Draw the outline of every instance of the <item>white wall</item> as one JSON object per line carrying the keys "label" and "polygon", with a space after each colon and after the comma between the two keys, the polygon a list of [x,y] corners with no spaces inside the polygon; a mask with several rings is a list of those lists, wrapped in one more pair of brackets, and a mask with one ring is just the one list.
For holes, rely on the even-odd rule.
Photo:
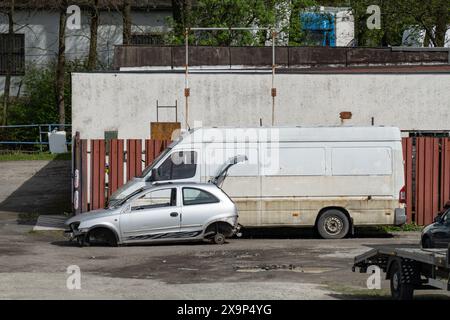
{"label": "white wall", "polygon": [[[276,125],[342,125],[338,114],[343,111],[352,111],[353,118],[346,121],[345,125],[360,125],[369,126],[373,116],[376,125],[393,125],[405,130],[450,130],[450,74],[281,74],[276,76],[275,84],[278,91],[275,116]],[[178,120],[184,122],[184,75],[180,73],[75,73],[73,77],[72,114],[73,130],[80,132],[82,138],[104,138],[104,130],[118,130],[120,138],[150,138],[150,121],[156,121],[156,100],[161,104],[172,105],[178,100]],[[260,117],[266,127],[271,124],[272,99],[270,94],[271,82],[271,74],[240,74],[236,73],[206,74],[197,73],[190,76],[191,97],[190,102],[190,126],[194,126],[194,120],[202,121],[204,126],[259,126]],[[160,121],[174,121],[173,111],[161,112]]]}
{"label": "white wall", "polygon": [[[25,59],[26,65],[41,66],[46,66],[49,62],[56,61],[58,46],[59,14],[56,12],[49,12],[41,10],[23,11],[17,10],[14,18],[16,24],[15,33],[25,33]],[[122,18],[120,14],[113,11],[111,12],[101,11],[99,21],[97,50],[100,64],[108,66],[112,65],[113,59],[114,45],[122,44]],[[66,59],[70,60],[83,59],[87,57],[89,50],[89,42],[90,36],[89,19],[86,14],[82,13],[82,28],[79,30],[72,30],[66,29]],[[153,11],[149,12],[132,12],[132,33],[162,32],[166,30],[166,18],[172,15],[170,11]],[[5,15],[0,15],[0,33],[8,31],[8,21]],[[14,95],[21,77],[13,77],[13,93]],[[4,85],[4,77],[0,77],[0,95],[3,91]]]}

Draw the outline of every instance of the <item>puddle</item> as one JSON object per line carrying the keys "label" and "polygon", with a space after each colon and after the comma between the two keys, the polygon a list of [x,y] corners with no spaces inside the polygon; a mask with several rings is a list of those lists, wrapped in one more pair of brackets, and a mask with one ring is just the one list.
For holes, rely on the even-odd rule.
{"label": "puddle", "polygon": [[234,271],[241,272],[253,273],[257,272],[278,271],[296,272],[301,273],[318,274],[331,271],[336,270],[335,268],[317,267],[306,267],[294,265],[290,264],[291,265],[270,265],[248,266],[236,266]]}

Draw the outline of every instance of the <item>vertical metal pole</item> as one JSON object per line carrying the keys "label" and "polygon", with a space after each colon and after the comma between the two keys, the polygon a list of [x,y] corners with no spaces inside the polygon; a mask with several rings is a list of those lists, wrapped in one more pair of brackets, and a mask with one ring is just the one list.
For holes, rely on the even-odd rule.
{"label": "vertical metal pole", "polygon": [[272,87],[271,91],[272,99],[272,126],[274,126],[275,122],[275,98],[277,94],[275,86],[275,70],[276,66],[275,49],[275,43],[276,31],[273,29],[271,30],[272,34]]}
{"label": "vertical metal pole", "polygon": [[39,132],[39,138],[40,152],[41,152],[43,151],[42,146],[42,134],[41,127],[39,124],[38,128]]}
{"label": "vertical metal pole", "polygon": [[186,28],[185,33],[185,84],[185,88],[184,92],[185,98],[185,121],[186,129],[189,129],[189,98],[190,94],[188,76],[189,78],[189,51],[188,53],[189,47],[189,28]]}

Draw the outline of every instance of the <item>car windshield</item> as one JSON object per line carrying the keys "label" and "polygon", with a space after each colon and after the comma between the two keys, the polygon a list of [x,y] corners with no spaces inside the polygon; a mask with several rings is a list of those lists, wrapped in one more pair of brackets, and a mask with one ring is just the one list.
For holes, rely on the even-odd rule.
{"label": "car windshield", "polygon": [[143,190],[143,188],[141,188],[133,192],[127,196],[122,199],[121,199],[113,205],[113,208],[116,208],[123,205],[123,204],[136,195],[142,192]]}
{"label": "car windshield", "polygon": [[140,178],[144,178],[149,174],[156,164],[157,163],[166,155],[170,152],[171,148],[167,148],[156,158],[154,160],[147,168],[145,168],[140,177]]}

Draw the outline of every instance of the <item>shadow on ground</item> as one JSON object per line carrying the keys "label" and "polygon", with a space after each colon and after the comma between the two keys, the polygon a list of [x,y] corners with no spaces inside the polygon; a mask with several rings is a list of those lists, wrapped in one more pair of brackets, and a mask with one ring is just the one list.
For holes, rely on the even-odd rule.
{"label": "shadow on ground", "polygon": [[[306,228],[284,227],[278,228],[242,228],[242,238],[249,239],[320,239],[320,237],[317,233],[314,228]],[[370,227],[372,228],[359,228],[355,229],[354,235],[349,235],[348,238],[391,238],[394,236],[392,234],[381,229]]]}
{"label": "shadow on ground", "polygon": [[0,201],[0,211],[20,213],[18,223],[30,224],[35,222],[39,214],[60,214],[71,211],[71,162],[66,160],[56,160],[48,161],[9,161],[1,163],[2,168],[0,171],[0,187],[2,194]]}

